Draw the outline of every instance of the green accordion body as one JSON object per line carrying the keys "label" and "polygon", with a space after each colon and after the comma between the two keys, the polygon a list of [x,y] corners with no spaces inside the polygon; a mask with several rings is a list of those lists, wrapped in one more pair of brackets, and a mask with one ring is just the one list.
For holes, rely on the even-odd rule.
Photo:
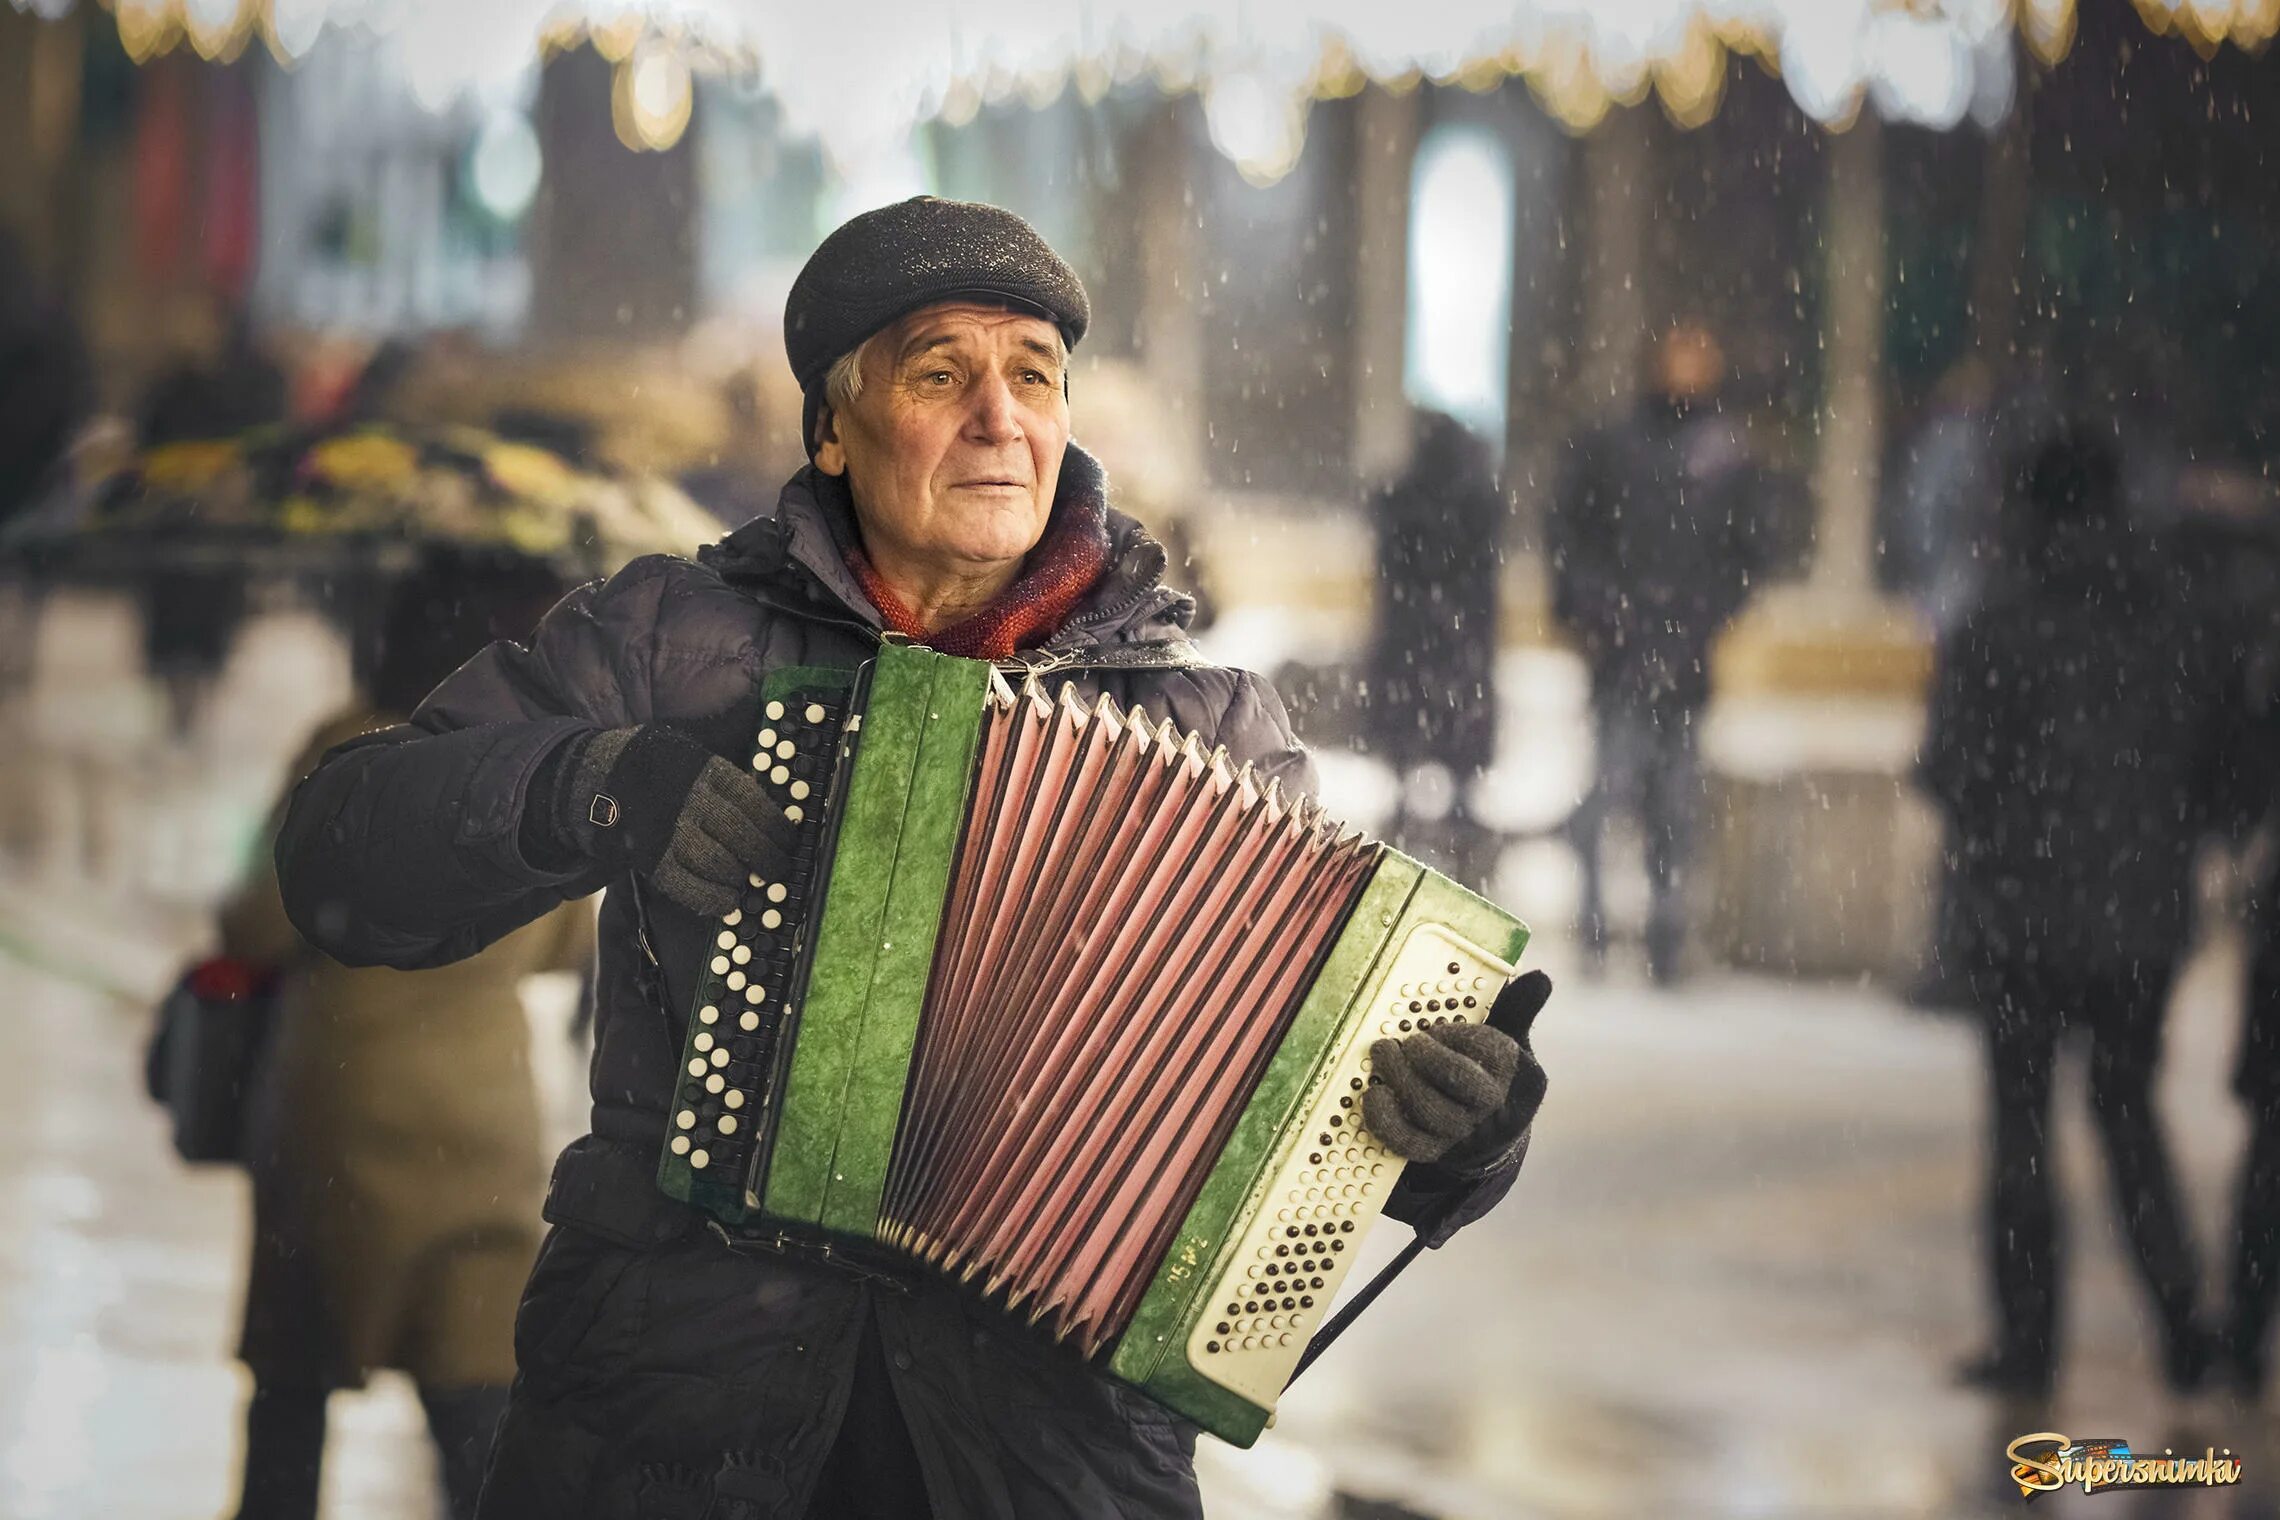
{"label": "green accordion body", "polygon": [[1360,1125],[1370,1043],[1439,1020],[1482,1018],[1527,944],[1522,923],[1389,848],[1359,839],[1145,715],[1009,687],[992,666],[892,643],[862,672],[794,669],[770,677],[753,763],[799,826],[802,846],[784,881],[753,880],[747,902],[718,925],[688,1025],[680,1090],[659,1171],[662,1189],[740,1230],[881,1249],[962,1279],[1116,1376],[1233,1443],[1250,1445],[1333,1301],[1402,1167]]}

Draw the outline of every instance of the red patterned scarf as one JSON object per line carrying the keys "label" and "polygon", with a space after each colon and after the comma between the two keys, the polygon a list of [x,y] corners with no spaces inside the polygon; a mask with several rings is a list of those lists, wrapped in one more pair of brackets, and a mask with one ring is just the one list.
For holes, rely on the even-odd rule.
{"label": "red patterned scarf", "polygon": [[1099,580],[1109,558],[1105,494],[1065,467],[1061,485],[1042,538],[1026,559],[1016,580],[992,601],[960,621],[930,634],[879,574],[857,540],[843,549],[846,563],[888,628],[943,654],[993,660],[1009,659],[1020,649],[1049,638]]}

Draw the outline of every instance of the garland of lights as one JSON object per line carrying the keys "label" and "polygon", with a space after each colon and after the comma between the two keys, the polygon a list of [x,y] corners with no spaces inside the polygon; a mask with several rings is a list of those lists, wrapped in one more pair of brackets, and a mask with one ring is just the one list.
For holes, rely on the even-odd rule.
{"label": "garland of lights", "polygon": [[[1783,78],[1802,110],[1841,131],[1869,100],[1883,116],[1947,129],[1969,117],[1990,127],[2010,108],[2013,34],[2046,65],[2064,57],[2075,35],[2075,0],[1535,0],[1517,5],[1392,7],[1379,0],[1254,0],[1245,8],[1167,5],[1160,0],[1095,0],[1025,16],[995,0],[873,0],[853,48],[847,11],[730,0],[648,0],[635,4],[546,0],[106,0],[129,56],[142,62],[184,45],[206,59],[231,60],[257,41],[290,67],[327,27],[360,27],[389,40],[417,98],[438,110],[465,91],[519,76],[533,57],[589,41],[614,65],[613,117],[620,140],[637,151],[673,147],[690,119],[696,77],[714,76],[777,99],[793,132],[814,134],[842,167],[887,153],[921,120],[961,124],[989,104],[1045,105],[1072,88],[1087,102],[1142,79],[1169,93],[1200,92],[1214,143],[1255,183],[1272,183],[1298,160],[1310,103],[1352,94],[1373,82],[1401,91],[1423,79],[1483,91],[1520,77],[1554,118],[1578,134],[1651,94],[1680,127],[1704,124],[1719,108],[1730,56],[1748,56]],[[2133,0],[2146,25],[2209,54],[2226,43],[2257,49],[2280,30],[2280,0]],[[12,0],[40,15],[62,14],[75,0]]]}

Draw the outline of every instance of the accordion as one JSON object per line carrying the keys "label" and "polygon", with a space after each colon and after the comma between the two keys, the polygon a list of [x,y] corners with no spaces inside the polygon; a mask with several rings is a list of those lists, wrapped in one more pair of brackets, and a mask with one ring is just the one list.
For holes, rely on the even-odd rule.
{"label": "accordion", "polygon": [[861,671],[793,669],[769,677],[752,763],[796,826],[798,845],[781,881],[752,878],[744,905],[718,922],[695,995],[660,1173],[663,1190],[750,1234],[858,1244],[964,1281],[1121,1379],[1238,1446],[1255,1441],[1403,1168],[1361,1124],[1371,1042],[1433,1023],[1482,1019],[1524,949],[1526,927],[1446,878],[1353,833],[1168,724],[1023,677],[1018,689],[992,665],[891,642]]}

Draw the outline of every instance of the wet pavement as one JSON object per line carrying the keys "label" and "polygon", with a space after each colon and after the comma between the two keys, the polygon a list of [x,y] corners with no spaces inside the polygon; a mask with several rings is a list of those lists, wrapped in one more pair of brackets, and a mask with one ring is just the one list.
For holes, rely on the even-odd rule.
{"label": "wet pavement", "polygon": [[[1198,1462],[1219,1520],[1738,1517],[1970,1520],[2020,1511],[2003,1482],[2003,1445],[2032,1430],[2246,1456],[2239,1490],[2037,1499],[2034,1513],[2132,1520],[2280,1517],[2274,1414],[2161,1394],[2071,1067],[2060,1087],[2060,1150],[2074,1251],[2066,1375],[2050,1407],[2006,1410],[1950,1386],[1946,1371],[1982,1333],[1976,1216],[1983,1094],[1972,1028],[1864,988],[1709,975],[1674,993],[1651,990],[1623,965],[1596,983],[1575,975],[1557,917],[1572,894],[1572,859],[1543,837],[1506,853],[1497,896],[1531,905],[1558,991],[1536,1034],[1553,1086],[1524,1176],[1503,1209],[1412,1269],[1287,1398],[1275,1429],[1249,1453],[1203,1443]],[[332,679],[305,639],[278,635],[269,656],[235,665],[208,705],[223,716],[172,740],[89,617],[53,647],[71,659],[0,702],[0,719],[49,743],[0,760],[0,1302],[0,1520],[211,1520],[230,1512],[245,1380],[230,1358],[242,1281],[247,1194],[237,1174],[177,1164],[139,1081],[150,999],[201,939],[227,845],[247,836]],[[2214,1283],[2241,1117],[2225,1086],[2237,1024],[2238,946],[2221,935],[2193,964],[2178,997],[2161,1095]],[[432,1464],[409,1385],[386,1376],[335,1401],[325,1507],[330,1520],[424,1520],[432,1511]],[[1522,687],[1542,700],[1512,765],[1536,777],[1548,810],[1577,786],[1578,693],[1521,665]],[[565,1139],[578,1121],[580,1070],[558,985],[532,998],[554,1128]],[[145,764],[103,766],[129,720]],[[1382,1260],[1402,1232],[1388,1225],[1369,1244]]]}
{"label": "wet pavement", "polygon": [[[2015,1512],[2000,1486],[2002,1444],[2033,1429],[2248,1453],[2247,1485],[2226,1494],[2062,1496],[2037,1511],[2123,1517],[2276,1515],[2272,1418],[2209,1399],[2178,1405],[2156,1392],[2143,1322],[2106,1215],[2078,1102],[2061,1131],[2077,1271],[2065,1382],[2050,1409],[2007,1411],[1949,1388],[1944,1371],[1979,1327],[1973,1211],[1980,1092],[1968,1028],[1868,993],[1719,978],[1673,993],[1569,978],[1537,1031],[1553,1088],[1522,1183],[1502,1211],[1412,1269],[1287,1399],[1276,1428],[1249,1454],[1206,1445],[1201,1459],[1216,1516],[1914,1516],[1929,1520]],[[140,1011],[68,978],[9,958],[0,979],[0,1327],[0,1516],[10,1520],[223,1516],[229,1507],[243,1379],[229,1357],[242,1265],[245,1192],[233,1173],[180,1167],[139,1087]],[[2232,1029],[2223,947],[2200,962],[2180,1001],[2163,1095],[2207,1242],[2216,1239],[2238,1119],[2221,1086]],[[432,1476],[409,1387],[389,1379],[337,1400],[326,1512],[336,1520],[425,1516]],[[546,1013],[558,1097],[574,1078],[572,1054]]]}

